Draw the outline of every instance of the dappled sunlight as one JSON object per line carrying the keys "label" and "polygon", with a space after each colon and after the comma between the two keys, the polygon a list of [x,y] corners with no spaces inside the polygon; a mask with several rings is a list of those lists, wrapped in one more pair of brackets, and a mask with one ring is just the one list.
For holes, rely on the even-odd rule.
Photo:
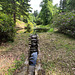
{"label": "dappled sunlight", "polygon": [[16,25],[16,27],[24,28],[26,24],[23,22],[19,20],[17,20]]}

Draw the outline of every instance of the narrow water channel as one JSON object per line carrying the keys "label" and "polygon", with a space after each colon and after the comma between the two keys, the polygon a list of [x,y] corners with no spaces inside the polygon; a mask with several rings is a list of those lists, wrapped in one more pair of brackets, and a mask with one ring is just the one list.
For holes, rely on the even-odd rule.
{"label": "narrow water channel", "polygon": [[31,57],[29,59],[29,65],[34,66],[36,65],[37,57],[38,53],[37,52],[33,52],[31,55]]}
{"label": "narrow water channel", "polygon": [[37,34],[33,35],[30,35],[29,42],[30,40],[29,46],[30,44],[29,53],[29,74],[31,75],[35,75],[35,68],[37,60],[38,52],[38,41]]}
{"label": "narrow water channel", "polygon": [[37,61],[41,61],[36,58],[38,58],[39,55],[39,59],[40,59],[40,53],[38,54],[38,39],[36,34],[34,35],[30,35],[29,42],[29,57],[26,59],[25,64],[26,65],[28,66],[23,67],[23,68],[22,72],[21,72],[16,75],[38,75],[38,71],[42,69],[41,66],[40,62],[38,65]]}

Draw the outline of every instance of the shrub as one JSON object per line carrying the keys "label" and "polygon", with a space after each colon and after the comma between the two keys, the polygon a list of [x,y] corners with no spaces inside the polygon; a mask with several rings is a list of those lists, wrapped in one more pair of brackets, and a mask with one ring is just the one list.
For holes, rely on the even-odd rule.
{"label": "shrub", "polygon": [[11,17],[12,16],[9,16],[3,13],[0,13],[0,41],[13,41],[14,40],[15,32],[15,26],[13,21]]}
{"label": "shrub", "polygon": [[26,16],[23,18],[23,22],[28,23],[28,20]]}
{"label": "shrub", "polygon": [[39,25],[43,24],[43,20],[42,22],[41,18],[37,18],[36,20],[36,24]]}
{"label": "shrub", "polygon": [[59,15],[53,18],[53,23],[55,26],[56,27],[57,27],[59,32],[61,32],[65,34],[67,34],[73,37],[75,37],[75,11],[71,11],[73,12],[62,13],[58,14]]}
{"label": "shrub", "polygon": [[51,29],[47,32],[53,32],[55,30],[53,28],[49,28]]}
{"label": "shrub", "polygon": [[33,31],[33,24],[30,22],[29,21],[26,28],[26,32],[32,33]]}

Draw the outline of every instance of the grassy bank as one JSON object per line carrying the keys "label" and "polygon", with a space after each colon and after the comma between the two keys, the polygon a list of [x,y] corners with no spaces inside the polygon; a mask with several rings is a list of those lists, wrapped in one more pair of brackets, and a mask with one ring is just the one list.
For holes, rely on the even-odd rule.
{"label": "grassy bank", "polygon": [[41,55],[41,60],[42,66],[46,72],[46,75],[74,75],[75,73],[74,74],[75,70],[75,66],[74,68],[75,64],[75,54],[74,56],[75,52],[75,39],[69,38],[69,37],[62,34],[56,33],[42,33],[44,34],[40,33],[39,36],[40,47]]}
{"label": "grassy bank", "polygon": [[[26,58],[27,58],[27,54],[28,54],[28,36],[29,36],[29,34],[23,34],[22,32],[21,34],[17,34],[15,38],[15,41],[12,43],[13,42],[3,43],[1,44],[1,46],[0,46],[0,75],[5,75],[5,74],[8,75],[8,74],[11,75],[10,73],[11,73],[12,70],[13,72],[16,71],[16,69],[18,69],[20,66],[22,66]],[[24,56],[23,55],[24,55]],[[23,60],[24,59],[24,60]],[[22,60],[23,60],[23,61]]]}
{"label": "grassy bank", "polygon": [[[74,74],[75,67],[74,69],[75,62],[74,64],[75,60],[75,39],[71,38],[68,37],[68,36],[61,34],[53,32],[48,32],[46,33],[38,33],[39,37],[40,50],[41,54],[41,62],[42,66],[44,69],[46,73],[46,75],[74,75]],[[15,69],[17,73],[19,71],[17,70],[16,69],[23,65],[24,62],[22,62],[22,59],[26,60],[25,59],[27,58],[28,48],[28,40],[29,34],[27,33],[20,33],[16,35],[15,40],[12,44],[12,42],[6,43],[2,43],[0,47],[0,74],[4,75],[6,72],[6,75],[8,75],[8,71],[10,74],[11,70],[13,71]],[[25,55],[23,57],[25,58],[21,58],[21,55]],[[16,63],[13,61],[17,60]]]}

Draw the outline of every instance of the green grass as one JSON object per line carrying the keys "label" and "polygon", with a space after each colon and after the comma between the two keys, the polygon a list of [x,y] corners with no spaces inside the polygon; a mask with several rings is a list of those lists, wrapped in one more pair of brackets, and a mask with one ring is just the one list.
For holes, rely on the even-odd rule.
{"label": "green grass", "polygon": [[55,30],[53,28],[49,28],[51,29],[47,32],[53,32]]}

